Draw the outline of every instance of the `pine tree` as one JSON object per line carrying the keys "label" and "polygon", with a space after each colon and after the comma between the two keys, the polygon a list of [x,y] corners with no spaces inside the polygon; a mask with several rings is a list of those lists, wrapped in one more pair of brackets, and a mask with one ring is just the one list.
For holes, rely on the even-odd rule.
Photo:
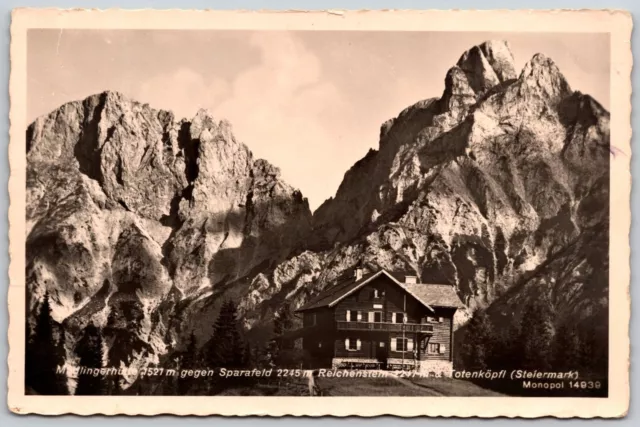
{"label": "pine tree", "polygon": [[292,341],[283,338],[284,334],[294,329],[294,321],[292,312],[289,304],[285,303],[276,313],[273,323],[273,339],[269,342],[268,349],[269,357],[272,366],[284,367],[289,365],[294,357],[293,353],[294,345]]}
{"label": "pine tree", "polygon": [[[134,353],[140,354],[150,349],[150,345],[140,338],[139,332],[144,318],[143,308],[141,302],[137,299],[119,300],[116,304],[112,305],[107,320],[107,324],[103,331],[105,337],[110,338],[110,345],[107,354],[108,364],[106,365],[110,368],[129,367]],[[107,382],[107,386],[108,394],[113,395],[122,393],[123,375],[109,375]]]}
{"label": "pine tree", "polygon": [[[103,367],[103,352],[101,331],[92,323],[85,328],[82,338],[79,341],[76,347],[76,353],[79,358],[79,363],[81,367],[99,369]],[[106,393],[107,387],[105,377],[101,375],[94,376],[89,374],[79,376],[75,395],[102,395]]]}
{"label": "pine tree", "polygon": [[[64,365],[64,329],[55,323],[51,315],[51,307],[48,293],[46,293],[40,306],[36,319],[33,337],[28,341],[26,363],[29,372],[26,377],[27,385],[38,393],[48,395],[68,394],[67,379],[66,375],[57,373],[57,369]],[[57,332],[57,339],[53,333]]]}
{"label": "pine tree", "polygon": [[558,329],[554,338],[553,357],[553,369],[561,371],[578,370],[581,363],[581,341],[577,327],[569,322],[564,322]]}
{"label": "pine tree", "polygon": [[213,337],[210,342],[209,351],[209,360],[212,366],[219,367],[241,367],[243,363],[244,347],[242,338],[240,334],[240,326],[238,321],[237,308],[233,301],[227,300],[222,304],[219,316],[215,323]]}
{"label": "pine tree", "polygon": [[494,350],[495,342],[494,329],[488,317],[483,310],[476,310],[469,322],[462,349],[463,362],[466,369],[479,370],[486,369],[489,365]]}
{"label": "pine tree", "polygon": [[547,295],[543,292],[540,296],[529,304],[525,310],[521,322],[519,343],[522,350],[522,368],[536,370],[545,370],[550,369],[552,360],[553,342],[554,335],[553,318],[553,313],[551,303]]}
{"label": "pine tree", "polygon": [[604,309],[595,313],[588,321],[581,324],[578,333],[580,337],[579,366],[583,374],[605,378],[608,373],[608,310]]}
{"label": "pine tree", "polygon": [[[189,341],[185,351],[180,353],[178,363],[179,373],[184,370],[187,370],[197,368],[197,362],[198,358],[197,351],[197,343],[195,335],[192,331],[189,337]],[[193,378],[187,376],[178,378],[178,395],[186,395],[192,387]]]}
{"label": "pine tree", "polygon": [[519,322],[512,322],[507,329],[496,335],[491,356],[488,365],[497,369],[521,369],[520,362],[523,356],[522,346],[519,340],[521,334]]}

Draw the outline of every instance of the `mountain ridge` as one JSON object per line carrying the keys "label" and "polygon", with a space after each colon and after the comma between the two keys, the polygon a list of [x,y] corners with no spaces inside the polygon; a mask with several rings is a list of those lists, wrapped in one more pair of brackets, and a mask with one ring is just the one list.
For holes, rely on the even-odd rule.
{"label": "mountain ridge", "polygon": [[[541,54],[534,55],[518,74],[507,42],[489,41],[467,50],[447,73],[442,97],[420,100],[380,126],[380,142],[346,172],[337,192],[312,214],[302,193],[280,180],[278,167],[254,157],[248,147],[235,139],[229,124],[200,109],[192,120],[177,120],[171,112],[156,110],[110,91],[66,104],[27,128],[27,278],[28,312],[33,313],[45,292],[50,294],[55,317],[77,332],[88,322],[117,324],[115,337],[125,340],[123,363],[150,364],[180,347],[192,331],[201,343],[208,342],[221,300],[229,297],[238,301],[246,329],[262,330],[284,300],[297,307],[362,264],[366,269],[413,270],[423,281],[452,283],[468,308],[485,307],[510,319],[538,288],[558,289],[558,305],[571,293],[594,314],[608,308],[601,273],[608,268],[608,252],[587,242],[601,240],[608,227],[609,159],[609,113],[592,97],[573,90],[552,60]],[[570,274],[561,284],[549,279]],[[463,324],[467,310],[461,312],[456,323]]]}

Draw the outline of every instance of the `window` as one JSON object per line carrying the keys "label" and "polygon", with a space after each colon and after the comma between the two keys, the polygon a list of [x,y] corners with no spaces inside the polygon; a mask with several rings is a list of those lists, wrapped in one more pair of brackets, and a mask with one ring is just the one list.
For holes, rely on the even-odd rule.
{"label": "window", "polygon": [[413,338],[403,338],[399,337],[397,338],[391,338],[391,350],[401,352],[410,352],[414,350],[413,345]]}
{"label": "window", "polygon": [[322,342],[318,342],[318,348],[322,348]]}
{"label": "window", "polygon": [[382,312],[376,312],[370,311],[372,312],[368,312],[368,322],[373,323],[378,323],[382,322]]}
{"label": "window", "polygon": [[431,354],[440,354],[441,350],[441,346],[440,343],[429,343],[428,348],[428,353]]}
{"label": "window", "polygon": [[316,318],[316,313],[312,313],[310,317],[310,325],[315,327],[317,319]]}
{"label": "window", "polygon": [[392,313],[392,322],[395,323],[403,323],[405,322],[405,318],[404,313]]}
{"label": "window", "polygon": [[351,322],[364,321],[362,315],[362,311],[348,310],[346,312],[346,320]]}
{"label": "window", "polygon": [[361,349],[361,343],[360,339],[352,338],[346,338],[345,341],[345,348],[349,351],[357,351]]}

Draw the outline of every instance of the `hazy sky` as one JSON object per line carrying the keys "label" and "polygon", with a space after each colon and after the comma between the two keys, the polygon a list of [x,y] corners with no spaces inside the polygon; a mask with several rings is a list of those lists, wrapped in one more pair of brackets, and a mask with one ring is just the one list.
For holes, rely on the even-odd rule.
{"label": "hazy sky", "polygon": [[106,90],[115,90],[155,108],[172,110],[177,116],[191,118],[199,108],[208,108],[216,118],[230,120],[237,138],[247,144],[257,157],[265,158],[280,168],[285,181],[301,190],[308,199],[312,210],[335,193],[347,169],[371,148],[378,148],[379,125],[420,99],[441,95],[447,70],[454,65],[465,50],[488,39],[502,39],[510,42],[518,70],[538,51],[554,59],[573,88],[591,95],[609,109],[609,38],[607,34],[566,34],[439,32],[296,32],[113,30],[28,30],[28,121],[49,112],[64,103]]}

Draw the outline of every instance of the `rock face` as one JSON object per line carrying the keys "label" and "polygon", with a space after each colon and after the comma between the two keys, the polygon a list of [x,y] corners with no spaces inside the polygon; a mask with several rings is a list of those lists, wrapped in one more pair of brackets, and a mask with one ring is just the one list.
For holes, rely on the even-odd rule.
{"label": "rock face", "polygon": [[56,319],[78,329],[91,319],[103,325],[115,325],[114,341],[122,342],[121,363],[149,363],[180,345],[192,330],[200,343],[209,338],[221,299],[229,297],[238,301],[247,329],[259,330],[284,300],[296,307],[362,263],[371,269],[414,270],[424,281],[453,283],[468,307],[489,306],[493,313],[512,322],[522,306],[542,288],[551,289],[562,318],[580,315],[580,322],[607,309],[609,186],[609,113],[590,96],[573,91],[552,60],[537,53],[518,75],[507,43],[492,40],[467,50],[446,75],[443,96],[418,102],[381,126],[379,148],[371,151],[347,171],[335,197],[322,204],[312,217],[302,194],[280,180],[278,169],[263,160],[255,160],[247,147],[234,139],[229,123],[216,121],[207,111],[201,111],[190,121],[177,121],[171,112],[158,111],[109,92],[64,105],[27,129],[27,282],[30,313],[47,290],[51,295]]}
{"label": "rock face", "polygon": [[[424,281],[453,283],[469,308],[488,306],[505,318],[505,323],[512,323],[528,300],[543,288],[552,288],[559,319],[574,315],[583,307],[581,319],[607,310],[609,159],[609,113],[590,96],[573,91],[553,61],[541,54],[535,55],[517,75],[507,43],[492,40],[470,49],[446,75],[443,96],[418,102],[381,126],[379,150],[372,150],[348,171],[334,198],[327,200],[313,215],[313,230],[306,253],[298,254],[270,270],[265,270],[252,279],[243,302],[249,321],[263,319],[273,302],[288,298],[296,306],[353,269],[357,263],[394,270],[414,270]],[[570,276],[575,267],[580,271],[579,276]]]}
{"label": "rock face", "polygon": [[[152,355],[163,352],[165,325],[159,323],[161,303],[172,298],[184,299],[214,289],[223,282],[242,276],[263,263],[282,261],[301,244],[310,227],[311,217],[307,202],[300,193],[279,179],[279,170],[264,160],[255,159],[247,147],[235,139],[228,123],[216,121],[207,111],[200,111],[192,121],[176,121],[171,112],[154,110],[111,91],[66,104],[47,116],[38,119],[27,129],[27,257],[28,311],[32,313],[46,291],[51,295],[54,319],[80,327],[92,320],[104,327],[110,318],[126,316],[120,326],[135,332],[143,342],[153,343]],[[137,310],[124,310],[123,305],[133,305]]]}

